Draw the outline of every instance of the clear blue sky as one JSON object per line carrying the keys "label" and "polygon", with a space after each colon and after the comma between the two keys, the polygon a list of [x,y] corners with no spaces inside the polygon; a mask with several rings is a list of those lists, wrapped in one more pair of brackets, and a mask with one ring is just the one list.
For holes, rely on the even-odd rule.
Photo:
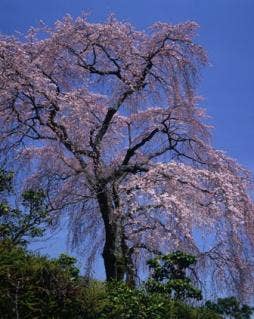
{"label": "clear blue sky", "polygon": [[102,21],[112,12],[116,14],[117,18],[131,22],[138,28],[143,29],[150,24],[159,20],[162,21],[176,23],[193,20],[200,24],[199,34],[196,40],[204,46],[209,54],[211,65],[203,73],[203,78],[198,91],[204,98],[204,106],[213,118],[214,130],[214,144],[217,148],[225,150],[228,154],[250,169],[254,171],[254,35],[254,0],[111,0],[5,0],[0,0],[0,32],[10,34],[18,31],[25,32],[31,25],[35,25],[41,20],[49,24],[69,13],[76,16],[82,12],[91,12],[91,21]]}

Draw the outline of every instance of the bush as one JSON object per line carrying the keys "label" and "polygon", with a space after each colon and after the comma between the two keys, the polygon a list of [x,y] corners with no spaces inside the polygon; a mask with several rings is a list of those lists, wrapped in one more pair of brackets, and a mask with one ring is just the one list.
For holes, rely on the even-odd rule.
{"label": "bush", "polygon": [[187,271],[191,265],[195,264],[196,260],[197,259],[193,256],[183,252],[177,251],[166,255],[162,255],[148,261],[149,267],[152,273],[149,279],[146,284],[146,287],[149,292],[157,292],[162,294],[166,296],[171,299],[180,300],[184,301],[191,298],[201,300],[202,296],[201,291],[197,288],[191,283],[191,279],[187,277]]}
{"label": "bush", "polygon": [[23,319],[30,318],[83,318],[86,314],[85,304],[83,302],[83,296],[85,292],[77,273],[74,264],[74,259],[65,255],[60,256],[59,259],[51,260],[47,258],[29,253],[23,248],[10,246],[5,242],[0,245],[0,280],[1,284],[0,295],[0,308],[1,318],[14,318],[19,317]]}
{"label": "bush", "polygon": [[192,307],[178,300],[171,300],[159,293],[150,293],[143,289],[132,289],[123,283],[113,282],[107,286],[107,295],[105,296],[103,309],[101,313],[98,317],[100,319],[217,319],[221,318],[220,316],[209,309]]}
{"label": "bush", "polygon": [[166,318],[167,308],[168,301],[160,294],[148,294],[145,290],[141,289],[135,289],[128,287],[125,283],[117,282],[113,282],[107,285],[106,295],[104,301],[104,307],[99,319],[131,319]]}
{"label": "bush", "polygon": [[206,302],[206,307],[226,317],[238,319],[250,319],[254,309],[245,304],[242,305],[235,297],[228,297],[226,298],[219,298],[216,303],[210,301]]}

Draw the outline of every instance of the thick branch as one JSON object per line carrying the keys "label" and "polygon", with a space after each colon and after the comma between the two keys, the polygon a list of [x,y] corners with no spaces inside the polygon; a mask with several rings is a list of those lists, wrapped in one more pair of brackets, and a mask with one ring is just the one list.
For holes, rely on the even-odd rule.
{"label": "thick branch", "polygon": [[160,129],[156,128],[153,130],[138,143],[132,147],[127,150],[125,157],[122,163],[122,165],[127,165],[130,159],[134,156],[136,151],[143,146],[152,139],[154,135],[158,132],[160,131],[158,130]]}

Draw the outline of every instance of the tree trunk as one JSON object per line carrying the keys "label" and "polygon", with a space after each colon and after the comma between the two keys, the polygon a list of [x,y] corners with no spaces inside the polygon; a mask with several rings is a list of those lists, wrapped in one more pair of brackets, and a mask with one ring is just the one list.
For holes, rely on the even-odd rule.
{"label": "tree trunk", "polygon": [[136,283],[137,274],[137,270],[133,261],[132,255],[132,251],[124,242],[126,249],[126,256],[127,260],[126,271],[126,283],[127,283],[129,287],[135,287]]}
{"label": "tree trunk", "polygon": [[104,223],[105,229],[105,243],[103,252],[103,256],[107,281],[116,280],[123,280],[126,272],[126,256],[124,252],[122,243],[123,233],[121,216],[114,211],[113,203],[111,198],[111,194],[104,189],[100,189],[97,194],[97,198]]}

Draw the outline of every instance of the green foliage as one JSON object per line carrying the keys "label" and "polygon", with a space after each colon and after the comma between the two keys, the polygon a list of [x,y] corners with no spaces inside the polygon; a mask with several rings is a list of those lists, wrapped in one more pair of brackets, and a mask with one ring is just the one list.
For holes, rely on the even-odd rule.
{"label": "green foliage", "polygon": [[0,308],[1,318],[16,318],[17,314],[21,318],[86,318],[86,308],[83,299],[85,292],[84,287],[74,264],[74,259],[65,255],[61,255],[60,258],[53,260],[40,256],[29,253],[23,248],[18,246],[10,246],[4,241],[0,246],[0,280],[1,284],[0,293]]}
{"label": "green foliage", "polygon": [[0,192],[6,191],[10,191],[12,188],[12,184],[13,176],[14,176],[13,172],[9,172],[1,168],[0,171]]}
{"label": "green foliage", "polygon": [[42,236],[46,229],[46,227],[50,221],[46,208],[43,204],[43,196],[41,191],[34,191],[30,190],[29,193],[29,198],[26,192],[23,195],[23,209],[13,209],[5,202],[0,203],[0,240],[7,240],[11,241],[15,245],[26,245],[31,238],[40,237]]}
{"label": "green foliage", "polygon": [[167,306],[168,302],[162,295],[156,294],[148,294],[142,289],[135,289],[131,288],[124,283],[120,282],[113,282],[107,285],[107,295],[105,301],[105,305],[103,310],[100,316],[100,319],[130,319],[167,318],[166,315],[168,311]]}
{"label": "green foliage", "polygon": [[[42,237],[50,220],[45,203],[45,196],[43,190],[35,190],[29,189],[22,194],[22,209],[11,208],[6,198],[0,202],[0,241],[8,241],[15,245],[26,245],[31,238]],[[11,186],[13,175],[14,174],[0,169],[0,192],[6,191],[10,192],[12,188]]]}
{"label": "green foliage", "polygon": [[112,319],[116,318],[120,319],[127,318],[138,318],[136,319],[142,318],[139,313],[142,312],[142,306],[141,302],[142,298],[142,291],[132,289],[125,284],[121,282],[112,282],[107,285],[107,294],[105,300],[105,305],[103,310],[100,316],[101,319],[103,318]]}
{"label": "green foliage", "polygon": [[152,292],[156,292],[165,295],[171,299],[179,300],[183,301],[189,298],[200,300],[202,299],[201,291],[193,286],[190,279],[186,274],[188,268],[196,262],[196,258],[194,256],[178,251],[177,251],[170,254],[157,257],[148,261],[148,265],[152,271],[152,276],[147,282],[146,286],[148,291]]}
{"label": "green foliage", "polygon": [[125,283],[113,282],[107,286],[107,294],[104,303],[104,307],[101,313],[98,317],[100,319],[219,319],[220,316],[209,309],[199,308],[195,308],[177,300],[169,300],[165,295],[158,293],[154,293],[148,292],[144,289],[133,289],[127,286]]}
{"label": "green foliage", "polygon": [[93,280],[86,281],[88,280],[85,278],[80,278],[80,282],[83,286],[82,291],[82,295],[81,300],[82,308],[85,309],[85,319],[99,319],[105,306],[107,296],[106,287],[106,283]]}
{"label": "green foliage", "polygon": [[219,298],[216,303],[214,303],[210,301],[206,302],[206,306],[207,308],[212,310],[217,313],[230,318],[241,319],[250,319],[254,309],[245,304],[241,305],[241,303],[234,297],[229,297],[225,298]]}
{"label": "green foliage", "polygon": [[71,257],[66,254],[61,254],[57,260],[55,261],[56,263],[63,271],[68,273],[73,280],[77,280],[79,277],[79,269],[75,266],[76,262],[76,259],[73,257]]}

